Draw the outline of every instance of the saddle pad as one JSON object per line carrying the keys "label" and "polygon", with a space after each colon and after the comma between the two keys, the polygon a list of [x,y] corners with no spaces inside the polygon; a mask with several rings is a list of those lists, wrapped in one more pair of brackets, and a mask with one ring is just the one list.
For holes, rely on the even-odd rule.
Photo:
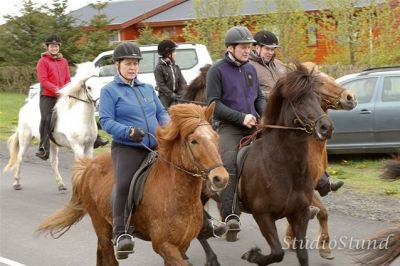
{"label": "saddle pad", "polygon": [[145,185],[148,175],[148,174],[158,155],[158,153],[152,150],[145,158],[142,162],[139,168],[134,175],[131,181],[129,191],[126,207],[126,217],[129,217],[129,214],[139,205],[141,198],[142,200],[143,195],[144,183]]}

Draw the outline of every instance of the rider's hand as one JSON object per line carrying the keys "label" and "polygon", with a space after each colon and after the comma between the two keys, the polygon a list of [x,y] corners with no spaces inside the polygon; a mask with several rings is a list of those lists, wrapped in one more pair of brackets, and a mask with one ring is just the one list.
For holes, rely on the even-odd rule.
{"label": "rider's hand", "polygon": [[174,93],[171,94],[171,99],[174,100],[179,100],[181,96],[174,92]]}
{"label": "rider's hand", "polygon": [[245,126],[249,128],[251,128],[256,125],[257,120],[256,117],[250,114],[247,114],[244,119],[243,124]]}
{"label": "rider's hand", "polygon": [[130,133],[129,135],[132,140],[135,141],[140,142],[142,141],[145,134],[143,130],[139,128],[131,128]]}

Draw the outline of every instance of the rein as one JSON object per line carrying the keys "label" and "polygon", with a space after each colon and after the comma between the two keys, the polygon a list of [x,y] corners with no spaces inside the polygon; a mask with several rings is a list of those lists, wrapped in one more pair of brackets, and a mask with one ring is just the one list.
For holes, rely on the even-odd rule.
{"label": "rein", "polygon": [[[188,146],[186,141],[185,140],[185,144],[190,152],[192,163],[195,165],[198,172],[196,173],[183,168],[164,158],[160,156],[159,155],[158,151],[156,151],[152,149],[146,145],[142,143],[141,144],[142,146],[148,150],[157,154],[157,158],[161,159],[164,162],[168,164],[174,168],[188,175],[196,178],[200,178],[205,181],[208,179],[208,174],[213,170],[219,167],[224,165],[222,164],[217,164],[212,166],[208,168],[204,167],[201,163],[198,162],[189,146]],[[198,126],[209,125],[209,123],[203,122],[198,125]],[[154,135],[148,132],[145,133],[149,135],[155,139],[156,139]]]}
{"label": "rein", "polygon": [[191,103],[203,106],[204,106],[208,105],[204,102],[197,101],[191,100],[178,99],[175,101],[183,103]]}
{"label": "rein", "polygon": [[298,122],[300,123],[302,127],[292,127],[275,125],[261,124],[256,124],[256,131],[254,132],[250,135],[246,136],[241,139],[239,147],[241,148],[241,147],[245,146],[255,138],[263,129],[268,128],[280,129],[291,130],[298,130],[303,131],[309,135],[311,135],[318,121],[320,120],[327,115],[324,113],[320,116],[314,121],[308,121],[308,123],[305,123],[300,117],[297,113],[292,103],[293,102],[289,102],[293,110],[295,116],[294,123]]}
{"label": "rein", "polygon": [[90,94],[89,95],[88,90],[86,86],[85,82],[82,82],[81,89],[83,89],[86,96],[87,100],[82,99],[73,95],[68,95],[68,97],[72,98],[85,103],[90,104],[91,104],[95,105],[97,100],[94,100]]}

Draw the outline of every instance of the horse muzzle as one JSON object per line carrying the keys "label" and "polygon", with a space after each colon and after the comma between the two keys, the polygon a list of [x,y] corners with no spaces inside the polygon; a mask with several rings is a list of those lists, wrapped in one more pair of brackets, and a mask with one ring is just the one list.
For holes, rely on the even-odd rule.
{"label": "horse muzzle", "polygon": [[212,191],[217,192],[222,190],[227,186],[229,179],[229,175],[227,171],[222,165],[211,170],[208,175],[208,181],[210,186],[209,186]]}
{"label": "horse muzzle", "polygon": [[333,130],[334,128],[332,120],[326,115],[317,121],[317,122],[314,129],[314,137],[318,140],[323,141],[332,137]]}

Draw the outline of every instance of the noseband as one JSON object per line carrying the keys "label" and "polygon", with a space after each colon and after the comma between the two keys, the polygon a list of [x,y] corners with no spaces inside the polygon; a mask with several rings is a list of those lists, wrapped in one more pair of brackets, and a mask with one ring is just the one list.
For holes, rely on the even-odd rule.
{"label": "noseband", "polygon": [[336,110],[341,106],[340,98],[341,99],[343,92],[344,94],[345,89],[342,89],[338,96],[332,95],[328,93],[320,92],[320,94],[328,97],[333,98],[333,101],[331,101],[327,99],[323,98],[322,101],[326,103],[328,108]]}

